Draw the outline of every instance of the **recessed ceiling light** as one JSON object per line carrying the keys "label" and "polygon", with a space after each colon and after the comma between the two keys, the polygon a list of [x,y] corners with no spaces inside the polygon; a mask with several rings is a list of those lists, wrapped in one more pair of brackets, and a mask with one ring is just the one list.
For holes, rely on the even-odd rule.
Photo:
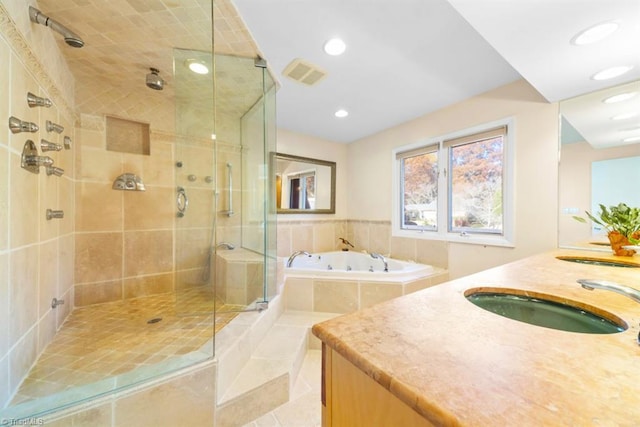
{"label": "recessed ceiling light", "polygon": [[623,139],[623,142],[635,142],[640,141],[640,136],[634,136],[636,137],[632,137]]}
{"label": "recessed ceiling light", "polygon": [[348,111],[347,111],[343,109],[339,109],[341,110],[337,110],[334,114],[336,117],[341,118],[347,117],[349,115]]}
{"label": "recessed ceiling light", "polygon": [[205,62],[203,61],[198,60],[194,59],[189,59],[185,61],[185,63],[190,70],[195,73],[199,74],[204,75],[209,73],[209,69]]}
{"label": "recessed ceiling light", "polygon": [[629,71],[634,67],[631,66],[615,66],[617,67],[612,67],[601,71],[593,75],[592,78],[594,80],[605,80],[610,79],[621,76]]}
{"label": "recessed ceiling light", "polygon": [[572,37],[571,43],[578,46],[592,44],[604,39],[613,33],[619,28],[619,24],[615,22],[605,22],[593,26],[580,32],[573,39]]}
{"label": "recessed ceiling light", "polygon": [[614,103],[625,101],[630,99],[637,95],[637,92],[628,92],[620,94],[611,96],[603,100],[602,102],[609,104]]}
{"label": "recessed ceiling light", "polygon": [[328,54],[334,56],[340,55],[345,52],[346,48],[345,42],[339,38],[333,38],[329,40],[324,44],[324,51]]}
{"label": "recessed ceiling light", "polygon": [[624,113],[611,117],[611,120],[623,120],[627,119],[632,118],[638,115],[638,113],[636,112],[627,112],[629,113]]}

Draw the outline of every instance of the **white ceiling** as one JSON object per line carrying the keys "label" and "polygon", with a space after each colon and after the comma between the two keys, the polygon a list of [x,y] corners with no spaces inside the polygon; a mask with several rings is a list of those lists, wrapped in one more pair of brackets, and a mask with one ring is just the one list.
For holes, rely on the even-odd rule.
{"label": "white ceiling", "polygon": [[[333,0],[311,1],[287,0],[233,0],[274,75],[278,76],[281,86],[277,96],[277,120],[280,127],[338,142],[351,142],[523,77],[551,102],[557,101],[640,78],[640,1],[636,0],[384,0]],[[328,76],[315,86],[304,86],[279,74],[294,58],[302,58],[328,71]],[[573,46],[569,42],[578,32],[598,23],[615,19],[620,23],[620,29],[606,40],[589,46]],[[602,83],[589,78],[600,69],[618,65],[633,65],[634,69],[622,77]],[[347,52],[334,58],[324,53],[322,47],[325,41],[337,35],[347,43]],[[332,115],[339,107],[350,111],[348,118],[338,119]]]}

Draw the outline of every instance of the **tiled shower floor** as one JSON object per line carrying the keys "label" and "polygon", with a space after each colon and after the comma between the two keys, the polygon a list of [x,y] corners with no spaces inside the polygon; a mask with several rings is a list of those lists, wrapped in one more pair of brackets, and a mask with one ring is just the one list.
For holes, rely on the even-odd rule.
{"label": "tiled shower floor", "polygon": [[[52,341],[45,349],[16,394],[12,404],[16,404],[123,373],[145,365],[152,365],[177,355],[182,355],[201,348],[213,336],[214,296],[209,289],[197,288],[192,290],[175,293],[157,295],[76,308],[67,319]],[[243,306],[218,304],[216,305],[215,332],[219,331],[236,316]]]}

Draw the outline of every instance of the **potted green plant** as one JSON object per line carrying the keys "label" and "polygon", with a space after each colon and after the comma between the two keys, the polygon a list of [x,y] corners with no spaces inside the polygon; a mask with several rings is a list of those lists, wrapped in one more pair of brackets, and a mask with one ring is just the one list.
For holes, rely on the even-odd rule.
{"label": "potted green plant", "polygon": [[[590,220],[606,229],[610,243],[615,255],[622,256],[633,256],[636,251],[629,249],[625,249],[622,247],[640,243],[640,208],[627,206],[625,203],[619,203],[618,205],[607,207],[599,203],[600,211],[597,217],[586,211],[585,212]],[[583,217],[574,216],[575,219],[581,222],[587,222]]]}

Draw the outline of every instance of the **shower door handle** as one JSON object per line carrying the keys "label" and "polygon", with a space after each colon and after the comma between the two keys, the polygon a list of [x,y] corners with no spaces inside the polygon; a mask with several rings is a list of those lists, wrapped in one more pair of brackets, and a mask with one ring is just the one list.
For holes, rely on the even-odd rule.
{"label": "shower door handle", "polygon": [[227,163],[226,166],[227,166],[228,178],[228,210],[222,211],[221,213],[230,217],[234,215],[233,206],[233,192],[232,171],[232,167],[231,163]]}
{"label": "shower door handle", "polygon": [[182,187],[177,187],[176,204],[178,212],[177,215],[179,218],[183,217],[187,209],[189,203],[187,195],[185,189]]}

